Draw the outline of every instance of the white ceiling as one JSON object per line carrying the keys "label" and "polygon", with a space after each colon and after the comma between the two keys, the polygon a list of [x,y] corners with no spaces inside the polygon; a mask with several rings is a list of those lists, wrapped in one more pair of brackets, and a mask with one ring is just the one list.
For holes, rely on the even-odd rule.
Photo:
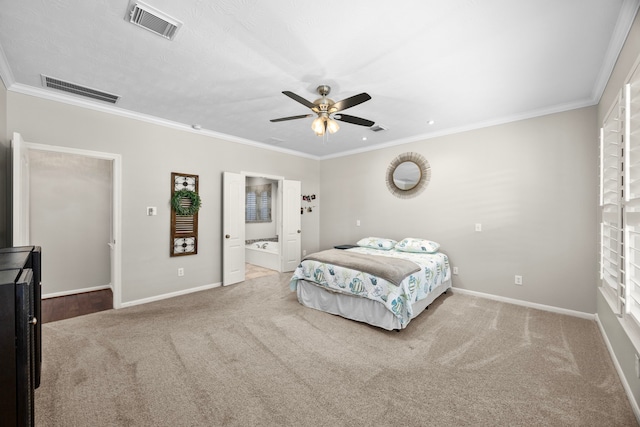
{"label": "white ceiling", "polygon": [[[0,0],[0,75],[8,89],[155,120],[190,129],[192,124],[200,124],[202,132],[242,142],[253,142],[321,158],[350,153],[585,106],[597,103],[637,10],[640,0],[383,0],[316,1],[284,0],[142,0],[183,23],[172,42],[125,21],[129,0]],[[280,93],[287,89],[311,101],[318,97],[314,90],[322,83],[332,86],[331,98],[337,101],[366,91],[373,99],[343,112],[389,127],[387,131],[376,133],[367,128],[346,123],[325,141],[310,130],[312,118],[273,123],[269,119],[310,113],[309,109]],[[42,87],[41,74],[122,96],[114,107]]]}

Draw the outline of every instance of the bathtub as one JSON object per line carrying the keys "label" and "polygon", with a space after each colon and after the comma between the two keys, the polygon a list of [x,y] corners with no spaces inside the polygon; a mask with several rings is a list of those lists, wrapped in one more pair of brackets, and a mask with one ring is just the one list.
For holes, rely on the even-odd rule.
{"label": "bathtub", "polygon": [[262,241],[249,244],[246,245],[245,254],[245,261],[248,263],[270,269],[280,271],[280,265],[279,242],[267,241]]}

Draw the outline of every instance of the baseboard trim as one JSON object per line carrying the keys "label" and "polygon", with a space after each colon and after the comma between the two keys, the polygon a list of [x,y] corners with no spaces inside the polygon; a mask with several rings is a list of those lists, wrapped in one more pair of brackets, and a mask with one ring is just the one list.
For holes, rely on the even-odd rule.
{"label": "baseboard trim", "polygon": [[112,285],[102,285],[104,286],[99,286],[87,288],[64,291],[44,294],[40,297],[43,299],[47,299],[52,298],[72,295],[82,293],[104,290],[108,289],[112,289]]}
{"label": "baseboard trim", "polygon": [[595,317],[596,323],[600,331],[608,351],[614,365],[622,384],[638,423],[640,423],[640,408],[635,400],[630,386],[626,379],[621,366],[616,356],[610,341],[602,324],[596,312]]}
{"label": "baseboard trim", "polygon": [[121,308],[131,307],[134,306],[162,300],[192,293],[202,291],[219,287],[223,284],[220,282],[212,284],[204,285],[199,287],[191,288],[179,291],[173,292],[168,293],[155,296],[121,303]]}
{"label": "baseboard trim", "polygon": [[465,294],[498,301],[518,305],[541,310],[582,318],[590,320],[595,320],[595,314],[588,313],[567,309],[541,304],[499,296],[453,287],[452,290],[455,293]]}

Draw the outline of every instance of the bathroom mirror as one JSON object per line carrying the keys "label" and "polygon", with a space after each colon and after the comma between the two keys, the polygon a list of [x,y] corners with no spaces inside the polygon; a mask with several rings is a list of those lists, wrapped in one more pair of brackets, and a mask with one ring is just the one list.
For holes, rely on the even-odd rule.
{"label": "bathroom mirror", "polygon": [[396,157],[390,164],[387,170],[386,179],[387,186],[392,194],[400,198],[411,198],[416,196],[422,192],[430,180],[430,166],[428,162],[422,155],[412,152],[407,152]]}

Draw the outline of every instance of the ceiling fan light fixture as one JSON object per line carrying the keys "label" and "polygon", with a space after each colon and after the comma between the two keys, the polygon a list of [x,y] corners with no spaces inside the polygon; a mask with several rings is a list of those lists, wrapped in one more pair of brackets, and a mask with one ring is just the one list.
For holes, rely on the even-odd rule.
{"label": "ceiling fan light fixture", "polygon": [[323,136],[325,130],[324,127],[323,117],[317,117],[312,123],[311,127],[317,136]]}
{"label": "ceiling fan light fixture", "polygon": [[[353,107],[371,99],[371,96],[366,93],[361,93],[336,102],[326,97],[330,91],[329,85],[322,85],[317,87],[317,91],[322,97],[312,102],[290,91],[283,91],[282,93],[287,96],[312,110],[318,116],[312,121],[311,128],[317,136],[326,136],[327,132],[332,134],[337,132],[340,128],[338,121],[369,127],[373,126],[375,123],[369,120],[341,113],[340,111]],[[312,114],[298,115],[269,120],[272,122],[278,122],[305,118],[314,116]],[[333,113],[338,113],[333,117]]]}
{"label": "ceiling fan light fixture", "polygon": [[327,127],[330,133],[332,134],[338,131],[339,130],[339,126],[337,122],[334,120],[330,118],[328,119],[327,120]]}

